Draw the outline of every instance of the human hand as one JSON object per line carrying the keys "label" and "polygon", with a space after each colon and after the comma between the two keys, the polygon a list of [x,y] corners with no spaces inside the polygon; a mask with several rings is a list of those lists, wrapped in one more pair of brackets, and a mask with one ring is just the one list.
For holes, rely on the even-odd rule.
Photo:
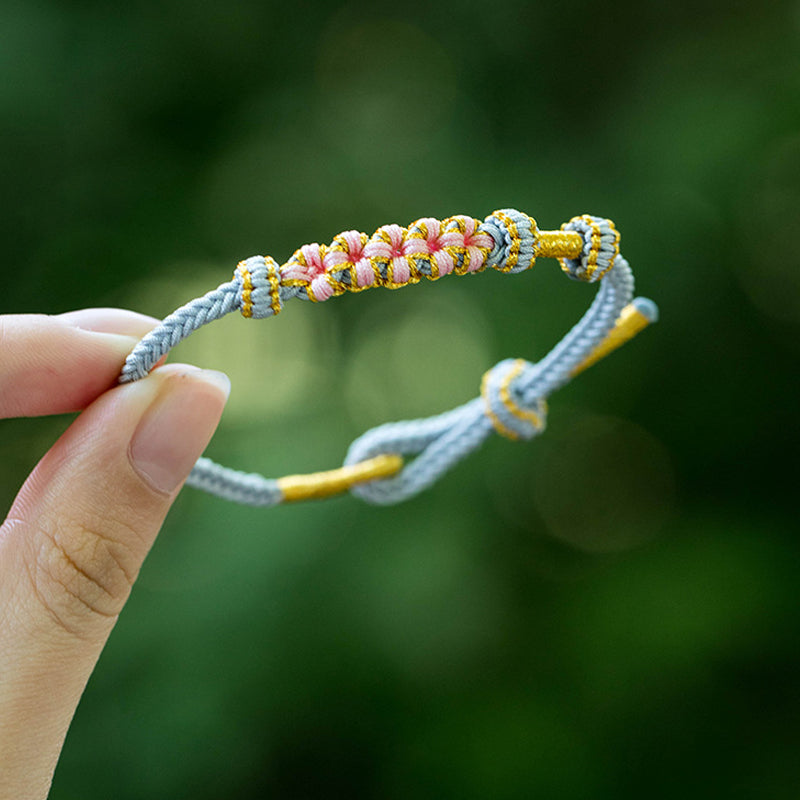
{"label": "human hand", "polygon": [[40,462],[21,489],[0,531],[0,800],[40,800],[46,798],[64,738],[87,681],[167,513],[190,470],[214,432],[230,389],[226,376],[183,365],[162,366],[137,384],[114,385],[126,355],[156,321],[130,312],[110,309],[91,309],[54,317],[39,315],[0,316],[0,418],[83,411]]}

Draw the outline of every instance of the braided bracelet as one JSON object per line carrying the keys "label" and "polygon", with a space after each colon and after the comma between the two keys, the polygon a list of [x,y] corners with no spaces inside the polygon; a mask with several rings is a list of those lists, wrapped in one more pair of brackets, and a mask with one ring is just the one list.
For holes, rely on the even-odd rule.
{"label": "braided bracelet", "polygon": [[[119,381],[128,382],[143,378],[170,349],[203,325],[238,309],[247,318],[275,317],[292,297],[320,303],[334,296],[380,286],[395,289],[417,282],[423,277],[434,280],[448,274],[478,273],[489,267],[509,274],[531,269],[537,257],[556,257],[570,278],[603,283],[585,315],[546,357],[534,364],[522,359],[504,359],[484,374],[479,397],[445,413],[428,418],[384,424],[365,433],[351,444],[342,468],[326,472],[272,479],[223,467],[206,458],[200,458],[186,483],[229,500],[256,506],[272,506],[284,502],[328,496],[348,489],[370,503],[389,504],[405,500],[426,488],[485,440],[492,430],[511,439],[529,439],[544,431],[548,396],[584,369],[630,339],[657,318],[657,306],[646,298],[633,298],[634,281],[630,267],[619,251],[619,234],[610,220],[587,215],[573,218],[558,231],[539,231],[534,219],[512,208],[493,212],[484,222],[460,215],[441,220],[422,218],[404,228],[394,224],[381,227],[371,236],[351,230],[336,236],[330,245],[306,244],[280,267],[271,257],[255,256],[240,262],[231,281],[177,309],[139,343],[127,359]],[[416,456],[406,464],[403,456]]]}

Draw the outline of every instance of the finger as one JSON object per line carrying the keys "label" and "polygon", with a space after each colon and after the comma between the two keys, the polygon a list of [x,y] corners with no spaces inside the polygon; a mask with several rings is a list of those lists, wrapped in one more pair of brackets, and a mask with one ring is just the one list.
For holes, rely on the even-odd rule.
{"label": "finger", "polygon": [[14,315],[0,316],[0,417],[33,416],[70,412],[82,409],[115,383],[127,355],[141,338],[159,322],[154,319],[120,309],[89,309],[58,316],[32,315]]}
{"label": "finger", "polygon": [[158,323],[158,319],[124,309],[114,308],[87,308],[60,314],[55,316],[57,320],[85,331],[112,333],[140,338]]}
{"label": "finger", "polygon": [[[179,365],[165,366],[137,383],[117,387],[103,395],[80,416],[41,461],[20,492],[0,533],[0,752],[4,755],[0,778],[0,797],[45,797],[64,736],[86,682],[175,495],[210,438],[224,406],[229,385],[225,376]],[[30,793],[34,781],[37,793]]]}

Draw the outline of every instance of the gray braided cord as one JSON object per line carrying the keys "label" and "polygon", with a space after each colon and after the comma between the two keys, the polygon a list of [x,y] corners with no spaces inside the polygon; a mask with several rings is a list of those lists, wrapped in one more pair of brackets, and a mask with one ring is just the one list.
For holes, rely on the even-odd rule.
{"label": "gray braided cord", "polygon": [[266,478],[258,473],[247,473],[222,466],[203,456],[198,460],[187,481],[188,485],[233,502],[258,507],[270,507],[282,502],[283,496],[276,480]]}
{"label": "gray braided cord", "polygon": [[[179,343],[201,327],[223,317],[232,312],[241,310],[241,295],[242,287],[240,278],[236,278],[193,300],[178,309],[164,319],[160,325],[145,336],[127,358],[119,379],[120,383],[133,382],[146,376],[160,359]],[[280,302],[296,297],[308,299],[306,294],[298,287],[280,287]]]}
{"label": "gray braided cord", "polygon": [[530,405],[538,398],[545,398],[568,382],[573,371],[605,337],[613,327],[622,310],[632,299],[635,287],[633,273],[626,259],[618,254],[611,270],[607,273],[593,302],[582,318],[542,360],[518,379],[516,387],[523,405]]}
{"label": "gray braided cord", "polygon": [[209,292],[202,297],[194,299],[165,318],[160,325],[143,338],[127,358],[119,379],[120,383],[133,382],[146,376],[160,359],[181,341],[202,326],[218,319],[239,308],[240,283],[235,279]]}

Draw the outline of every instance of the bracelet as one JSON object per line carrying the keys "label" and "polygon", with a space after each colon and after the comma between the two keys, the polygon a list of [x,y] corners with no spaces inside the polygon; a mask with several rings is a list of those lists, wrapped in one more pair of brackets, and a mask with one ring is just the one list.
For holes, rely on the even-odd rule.
{"label": "bracelet", "polygon": [[557,231],[539,231],[534,219],[514,209],[493,212],[483,222],[461,214],[442,220],[422,218],[404,228],[394,224],[381,227],[370,237],[354,230],[339,234],[330,245],[305,244],[282,266],[269,256],[254,256],[239,263],[232,280],[179,308],[139,342],[124,364],[120,383],[144,378],[167,352],[198,328],[235,310],[250,318],[275,317],[292,297],[319,303],[345,292],[357,292],[380,286],[396,289],[426,278],[434,281],[445,275],[477,273],[490,267],[509,274],[530,270],[537,257],[556,257],[570,278],[602,285],[584,316],[544,358],[534,364],[523,359],[504,359],[483,374],[480,396],[450,411],[428,418],[383,424],[363,434],[351,444],[342,467],[331,471],[273,479],[224,467],[200,457],[186,483],[225,499],[255,506],[273,506],[284,502],[324,497],[347,490],[372,503],[393,504],[419,493],[477,447],[494,431],[510,439],[530,439],[544,431],[548,396],[586,368],[635,336],[659,315],[655,303],[643,297],[633,299],[634,281],[628,262],[619,253],[619,234],[610,220],[588,215],[574,217]]}

